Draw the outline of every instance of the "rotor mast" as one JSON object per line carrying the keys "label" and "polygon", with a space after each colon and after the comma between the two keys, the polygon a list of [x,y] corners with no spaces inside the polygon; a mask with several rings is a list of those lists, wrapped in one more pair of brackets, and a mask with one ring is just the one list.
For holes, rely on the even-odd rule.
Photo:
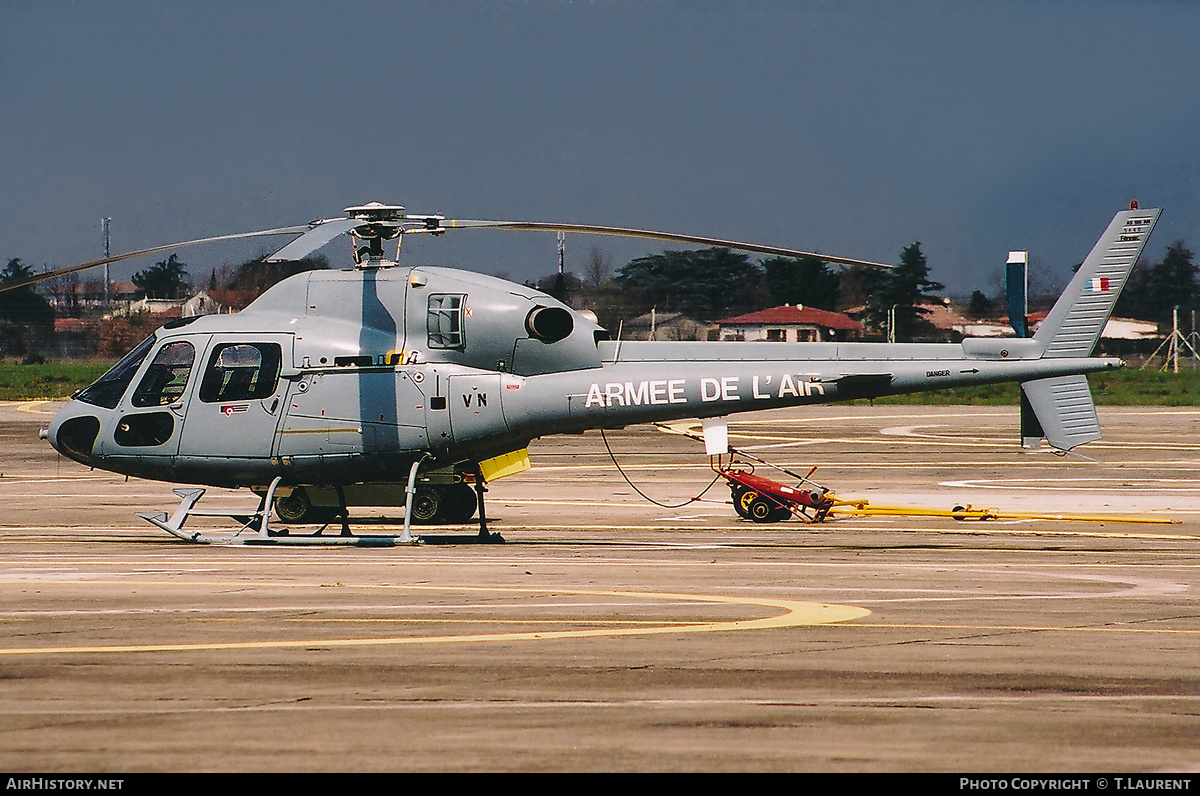
{"label": "rotor mast", "polygon": [[[365,205],[344,208],[350,218],[365,222],[347,231],[353,242],[353,255],[356,266],[363,268],[376,268],[398,263],[403,231],[399,223],[403,217],[403,207],[398,205],[385,205],[376,201]],[[397,241],[395,261],[384,261],[384,241],[393,239]],[[363,241],[366,246],[360,247],[356,241]]]}

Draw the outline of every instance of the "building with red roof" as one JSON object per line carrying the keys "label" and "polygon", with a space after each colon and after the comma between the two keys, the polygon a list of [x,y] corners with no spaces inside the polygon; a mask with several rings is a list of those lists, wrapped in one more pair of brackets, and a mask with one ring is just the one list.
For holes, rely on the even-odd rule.
{"label": "building with red roof", "polygon": [[795,342],[812,342],[861,338],[863,325],[842,313],[797,305],[784,305],[719,320],[719,340],[728,340]]}

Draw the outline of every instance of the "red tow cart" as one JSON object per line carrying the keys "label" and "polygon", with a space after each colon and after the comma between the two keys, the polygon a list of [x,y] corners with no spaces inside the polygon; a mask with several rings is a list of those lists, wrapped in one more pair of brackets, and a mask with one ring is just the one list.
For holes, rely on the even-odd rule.
{"label": "red tow cart", "polygon": [[[710,465],[730,486],[734,508],[741,517],[757,522],[766,523],[784,521],[794,516],[806,522],[819,523],[825,520],[831,508],[840,503],[829,489],[810,480],[816,466],[803,476],[731,448],[727,459],[721,455],[710,457]],[[738,456],[780,471],[799,480],[795,486],[790,486],[754,473],[754,464],[736,460]]]}

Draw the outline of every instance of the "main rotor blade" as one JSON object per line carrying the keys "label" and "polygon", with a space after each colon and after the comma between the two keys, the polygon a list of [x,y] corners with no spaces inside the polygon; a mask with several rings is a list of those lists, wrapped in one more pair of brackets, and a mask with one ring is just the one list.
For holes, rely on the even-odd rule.
{"label": "main rotor blade", "polygon": [[212,237],[163,245],[100,259],[58,269],[44,273],[0,283],[0,293],[80,271],[145,255],[203,244],[231,240],[263,236],[304,233],[311,229],[309,225],[298,226]]}
{"label": "main rotor blade", "polygon": [[541,222],[470,220],[446,220],[440,223],[443,228],[486,228],[534,231],[569,232],[641,238],[716,247],[795,258],[810,257],[834,264],[885,269],[891,269],[891,265],[862,260],[783,248],[704,237],[618,227]]}
{"label": "main rotor blade", "polygon": [[267,262],[276,262],[300,260],[329,243],[334,238],[366,223],[363,219],[349,218],[345,219],[333,219],[316,223],[319,224],[306,232],[264,260]]}

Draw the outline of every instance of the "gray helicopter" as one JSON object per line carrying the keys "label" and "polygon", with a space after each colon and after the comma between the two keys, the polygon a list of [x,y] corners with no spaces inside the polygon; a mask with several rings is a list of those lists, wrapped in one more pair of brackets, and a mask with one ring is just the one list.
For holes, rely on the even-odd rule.
{"label": "gray helicopter", "polygon": [[[1101,436],[1085,374],[1122,367],[1121,360],[1091,356],[1103,327],[1161,212],[1132,208],[1118,212],[1034,336],[1027,338],[966,338],[961,344],[642,342],[612,340],[592,317],[534,289],[472,272],[398,263],[402,236],[484,228],[623,235],[797,257],[811,256],[836,264],[886,267],[876,263],[738,242],[623,228],[527,222],[450,220],[374,203],[346,209],[347,218],[315,221],[307,225],[173,244],[86,263],[3,285],[4,289],[148,253],[231,238],[302,233],[268,260],[298,260],[345,233],[354,240],[354,268],[303,272],[276,284],[240,313],[187,318],[167,323],[70,400],[41,434],[58,452],[84,465],[142,478],[187,484],[251,489],[261,497],[256,511],[197,508],[203,488],[175,489],[182,500],[175,512],[141,515],[174,536],[196,542],[380,544],[412,542],[411,522],[468,522],[479,513],[480,538],[489,539],[483,498],[487,482],[529,468],[527,445],[542,436],[693,418],[704,419],[707,452],[723,453],[727,443],[721,418],[740,412],[998,382],[1021,382],[1023,436],[1064,452]],[[404,533],[396,537],[351,537],[347,506],[405,505]],[[243,527],[234,537],[217,537],[183,528],[189,516],[235,517]],[[295,534],[271,528],[271,509],[285,523],[341,521],[341,534]],[[385,242],[397,241],[395,258],[385,256]]]}

